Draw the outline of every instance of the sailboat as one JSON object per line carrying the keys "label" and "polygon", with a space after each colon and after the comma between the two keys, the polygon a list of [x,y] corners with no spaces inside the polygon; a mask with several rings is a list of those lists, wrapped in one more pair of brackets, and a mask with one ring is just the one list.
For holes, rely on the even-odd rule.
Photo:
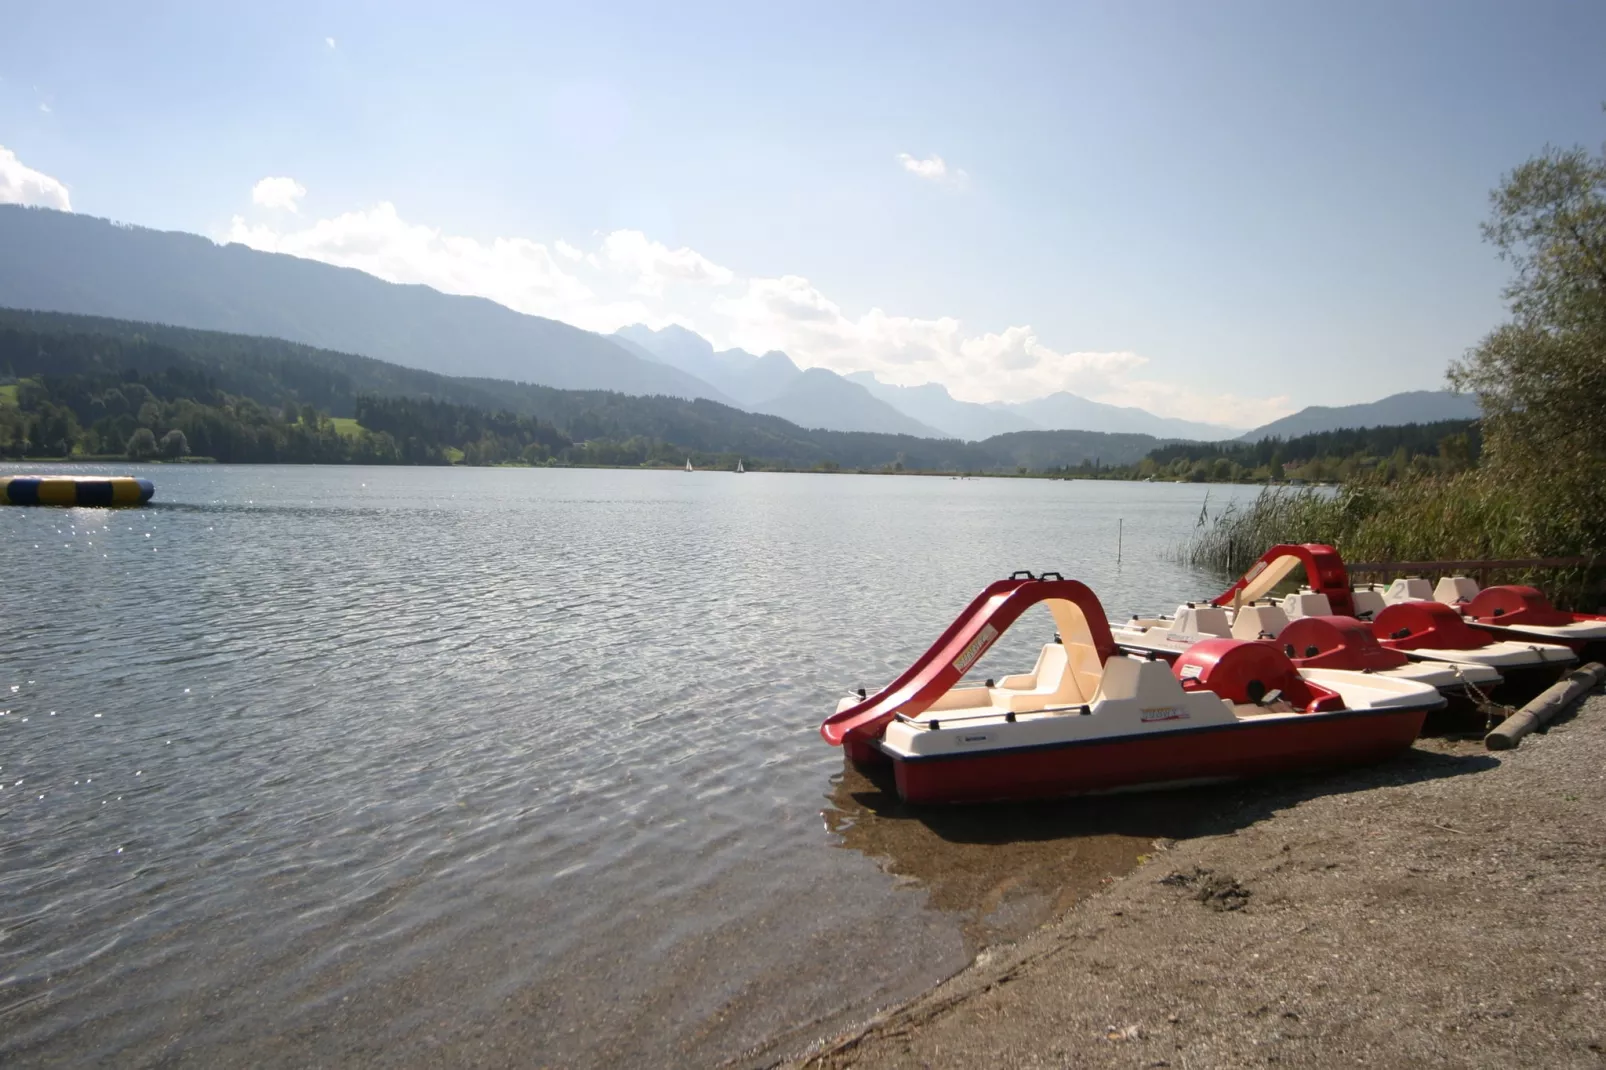
{"label": "sailboat", "polygon": [[737,474],[741,474],[745,473],[745,469],[742,462],[739,457],[735,471]]}
{"label": "sailboat", "polygon": [[689,473],[694,471],[691,461],[688,456],[685,466],[685,471]]}

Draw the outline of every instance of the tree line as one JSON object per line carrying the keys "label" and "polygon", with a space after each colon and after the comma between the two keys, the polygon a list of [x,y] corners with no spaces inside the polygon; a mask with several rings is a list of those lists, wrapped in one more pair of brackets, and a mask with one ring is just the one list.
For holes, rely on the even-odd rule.
{"label": "tree line", "polygon": [[178,429],[189,454],[233,462],[350,463],[588,464],[733,466],[739,457],[751,468],[884,471],[1033,472],[1098,456],[1119,463],[1135,462],[1161,441],[1149,436],[1076,431],[1023,432],[974,443],[886,434],[805,429],[773,416],[753,414],[703,399],[564,390],[523,383],[450,377],[285,341],[77,315],[0,309],[0,456],[152,455],[142,429],[156,441],[156,455],[179,455]]}
{"label": "tree line", "polygon": [[450,377],[280,340],[73,315],[0,309],[0,457],[130,456],[137,459],[194,456],[236,463],[562,464],[734,466],[739,457],[751,468],[1044,474],[1064,477],[1216,481],[1335,480],[1367,472],[1452,470],[1475,463],[1480,447],[1477,426],[1466,422],[1335,432],[1254,443],[1171,443],[1145,435],[1071,431],[1015,432],[972,443],[898,435],[804,429],[778,417],[749,413],[707,400],[558,389],[522,383]]}
{"label": "tree line", "polygon": [[1478,420],[1452,420],[1418,424],[1325,431],[1287,438],[1270,437],[1254,442],[1174,443],[1154,448],[1137,464],[1106,466],[1093,462],[1060,469],[1058,474],[1074,478],[1146,479],[1193,482],[1274,483],[1287,481],[1318,482],[1347,482],[1362,476],[1388,483],[1411,475],[1454,474],[1476,466],[1482,449],[1482,436]]}

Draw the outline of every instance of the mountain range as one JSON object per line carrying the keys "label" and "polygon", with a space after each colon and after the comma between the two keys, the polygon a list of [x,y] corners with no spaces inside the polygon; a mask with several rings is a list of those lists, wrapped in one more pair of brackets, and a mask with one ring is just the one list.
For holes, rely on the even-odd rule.
{"label": "mountain range", "polygon": [[1444,391],[1411,391],[1391,395],[1375,402],[1336,407],[1311,406],[1242,435],[1242,441],[1256,441],[1270,437],[1286,439],[1313,433],[1344,429],[1431,423],[1448,420],[1477,419],[1483,414],[1475,396]]}
{"label": "mountain range", "polygon": [[1250,431],[1157,416],[1144,410],[1102,404],[1064,391],[1021,403],[981,404],[954,399],[943,385],[891,386],[864,372],[844,376],[823,368],[802,369],[784,353],[720,350],[687,328],[631,326],[609,337],[514,310],[484,298],[447,294],[425,286],[390,283],[363,272],[177,232],[158,231],[50,209],[0,206],[0,305],[273,337],[451,376],[507,380],[557,388],[707,400],[759,414],[775,415],[804,428],[977,441],[1023,431],[1074,430],[1205,440],[1293,436],[1314,431],[1477,416],[1475,401],[1443,392],[1408,392],[1365,405],[1311,408]]}
{"label": "mountain range", "polygon": [[759,357],[740,349],[717,351],[709,341],[677,324],[656,330],[635,324],[611,336],[640,355],[658,359],[703,380],[752,411],[780,415],[802,426],[851,431],[880,430],[919,436],[979,441],[1001,434],[1032,430],[1076,430],[1147,434],[1159,438],[1223,440],[1238,436],[1240,429],[1156,416],[1141,409],[1112,406],[1063,391],[1027,402],[982,404],[957,400],[939,383],[908,387],[882,383],[869,371],[840,375],[824,368],[800,369],[786,354],[773,350]]}
{"label": "mountain range", "polygon": [[841,431],[873,431],[933,438],[961,437],[927,425],[873,396],[862,386],[824,368],[801,369],[785,354],[774,350],[759,357],[739,349],[715,351],[710,341],[677,324],[654,330],[638,324],[618,331],[613,337],[637,352],[661,361],[713,385],[734,399],[734,404],[754,412],[779,416],[799,426]]}
{"label": "mountain range", "polygon": [[[225,458],[261,460],[263,422],[282,428],[286,412],[301,424],[305,406],[338,418],[360,417],[367,398],[411,402],[412,424],[394,431],[403,446],[412,450],[414,435],[433,435],[436,444],[468,445],[498,416],[532,417],[559,429],[572,445],[561,463],[660,464],[695,456],[697,463],[733,466],[737,457],[769,467],[895,471],[1000,472],[1133,464],[1164,442],[1149,436],[1077,431],[1016,433],[977,443],[889,434],[806,429],[773,415],[756,414],[705,399],[560,389],[508,381],[453,377],[277,339],[189,329],[159,324],[0,307],[0,377],[33,381],[37,390],[0,392],[0,453],[24,457],[45,420],[61,420],[64,404],[78,417],[78,431],[99,425],[120,444],[136,427],[124,394],[138,386],[143,396],[156,392],[199,441],[209,440]],[[119,416],[108,404],[108,388],[125,407]],[[70,427],[47,435],[73,436]]]}
{"label": "mountain range", "polygon": [[599,335],[553,320],[522,314],[484,298],[445,294],[425,286],[392,284],[363,272],[177,232],[161,232],[53,210],[0,205],[0,304],[279,338],[449,375],[505,379],[569,389],[604,389],[731,402],[720,391],[672,366],[646,360]]}

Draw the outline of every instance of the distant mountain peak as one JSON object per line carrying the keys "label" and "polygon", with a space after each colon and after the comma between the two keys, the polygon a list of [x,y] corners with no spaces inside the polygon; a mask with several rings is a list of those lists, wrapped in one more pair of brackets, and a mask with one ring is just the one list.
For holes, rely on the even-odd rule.
{"label": "distant mountain peak", "polygon": [[710,357],[714,351],[712,344],[700,335],[678,324],[669,324],[656,330],[640,323],[617,329],[615,336],[624,338],[644,348],[670,363],[677,363],[669,358],[673,355],[680,355],[694,359]]}
{"label": "distant mountain peak", "polygon": [[815,367],[802,370],[790,380],[781,392],[761,405],[759,411],[782,417],[800,426],[843,431],[860,431],[875,430],[924,438],[952,438],[957,436],[913,418],[875,396],[863,385],[828,369]]}
{"label": "distant mountain peak", "polygon": [[1096,402],[1063,390],[1026,402],[973,403],[956,400],[942,383],[928,383],[910,387],[882,384],[871,372],[858,372],[848,377],[907,415],[946,430],[955,436],[973,441],[1011,432],[1034,430],[1077,430],[1121,434],[1147,434],[1158,438],[1220,440],[1237,436],[1239,429],[1158,416],[1141,409]]}

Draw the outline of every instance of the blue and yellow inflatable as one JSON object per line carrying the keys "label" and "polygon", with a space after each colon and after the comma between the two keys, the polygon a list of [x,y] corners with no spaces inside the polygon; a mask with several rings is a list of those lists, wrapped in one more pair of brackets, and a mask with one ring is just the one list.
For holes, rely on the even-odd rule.
{"label": "blue and yellow inflatable", "polygon": [[86,507],[137,506],[147,503],[154,495],[154,484],[148,479],[128,477],[94,477],[14,475],[0,477],[0,504],[70,506]]}

